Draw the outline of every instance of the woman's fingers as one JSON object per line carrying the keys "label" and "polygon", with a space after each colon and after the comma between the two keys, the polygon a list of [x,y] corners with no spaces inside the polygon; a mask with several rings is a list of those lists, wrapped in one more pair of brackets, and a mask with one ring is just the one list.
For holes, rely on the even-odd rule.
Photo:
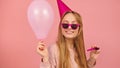
{"label": "woman's fingers", "polygon": [[45,47],[46,46],[41,45],[39,48],[39,50],[43,51]]}
{"label": "woman's fingers", "polygon": [[45,48],[45,43],[43,41],[39,41],[38,43],[37,50],[38,53],[41,53],[41,50],[42,52]]}
{"label": "woman's fingers", "polygon": [[90,47],[93,48],[90,53],[90,57],[97,58],[100,52],[100,47],[99,47],[95,45]]}
{"label": "woman's fingers", "polygon": [[43,41],[39,41],[38,43],[37,50],[38,54],[42,57],[48,57],[48,52],[46,46],[46,45]]}

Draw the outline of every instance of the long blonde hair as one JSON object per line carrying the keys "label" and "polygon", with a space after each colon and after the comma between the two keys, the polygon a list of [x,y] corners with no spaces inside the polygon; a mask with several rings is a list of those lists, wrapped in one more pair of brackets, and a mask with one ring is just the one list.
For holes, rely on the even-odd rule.
{"label": "long blonde hair", "polygon": [[[86,58],[85,49],[84,45],[83,32],[83,26],[82,22],[81,17],[78,13],[73,11],[69,11],[68,13],[67,11],[61,19],[60,23],[61,23],[62,20],[66,14],[71,13],[74,15],[77,21],[80,25],[80,26],[77,37],[74,38],[74,46],[76,54],[75,52],[75,58],[74,59],[78,65],[79,68],[88,68]],[[66,45],[65,38],[62,33],[61,29],[61,25],[59,24],[58,33],[58,37],[56,42],[59,50],[59,68],[70,68],[71,67],[70,64],[70,56],[69,51]]]}

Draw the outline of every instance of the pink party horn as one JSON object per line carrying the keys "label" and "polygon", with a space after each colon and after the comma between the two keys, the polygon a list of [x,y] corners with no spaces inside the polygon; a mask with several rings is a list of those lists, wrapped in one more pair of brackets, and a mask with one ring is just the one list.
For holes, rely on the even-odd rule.
{"label": "pink party horn", "polygon": [[87,51],[98,50],[101,48],[95,47],[93,48],[87,49]]}

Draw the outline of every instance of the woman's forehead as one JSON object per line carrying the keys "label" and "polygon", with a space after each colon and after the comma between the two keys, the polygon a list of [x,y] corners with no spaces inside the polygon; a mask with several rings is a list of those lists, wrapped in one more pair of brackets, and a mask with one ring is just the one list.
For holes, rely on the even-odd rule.
{"label": "woman's forehead", "polygon": [[71,19],[71,21],[67,20],[63,20],[62,23],[77,23],[77,21],[75,20],[72,21]]}
{"label": "woman's forehead", "polygon": [[62,20],[62,22],[70,22],[68,21],[72,22],[76,22],[77,21],[75,16],[71,13],[67,13],[69,14],[66,14]]}

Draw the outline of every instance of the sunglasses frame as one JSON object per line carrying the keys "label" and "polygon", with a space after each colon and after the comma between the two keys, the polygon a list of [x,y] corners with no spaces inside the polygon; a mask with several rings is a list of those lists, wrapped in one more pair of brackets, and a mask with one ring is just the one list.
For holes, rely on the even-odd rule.
{"label": "sunglasses frame", "polygon": [[[65,23],[61,23],[62,27],[62,28],[66,29],[70,28],[69,27],[69,26],[74,30],[78,28],[79,26],[80,28],[80,24],[72,24]],[[72,25],[76,25],[77,27],[76,28],[72,27]],[[66,24],[67,26],[67,28],[63,27],[65,26],[62,26]]]}

